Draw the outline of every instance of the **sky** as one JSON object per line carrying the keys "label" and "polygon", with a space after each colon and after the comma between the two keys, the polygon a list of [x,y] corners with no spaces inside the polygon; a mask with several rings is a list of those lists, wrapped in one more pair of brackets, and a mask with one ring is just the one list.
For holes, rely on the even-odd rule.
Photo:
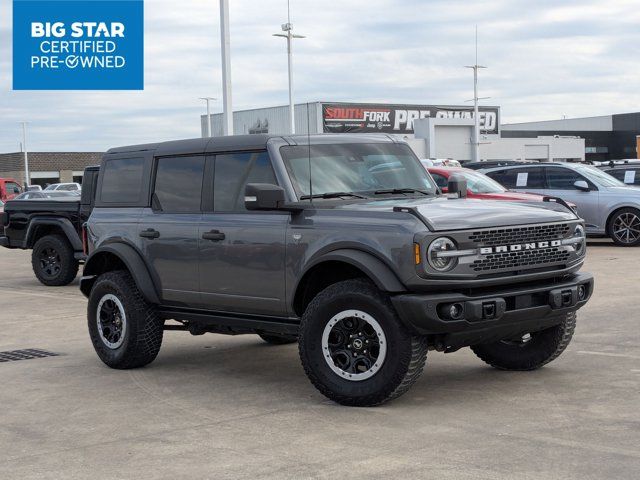
{"label": "sky", "polygon": [[[302,102],[323,100],[429,104],[463,104],[473,96],[472,72],[462,66],[474,63],[475,24],[479,33],[479,63],[489,67],[480,73],[480,96],[492,97],[485,103],[500,106],[503,123],[602,115],[640,110],[640,8],[639,0],[493,0],[488,2],[465,0],[365,0],[337,1],[291,0],[293,30],[308,37],[294,43],[294,101]],[[28,148],[32,151],[102,151],[114,146],[200,136],[200,116],[205,110],[203,96],[221,97],[219,6],[216,0],[145,0],[145,91],[12,91],[11,58],[12,0],[0,0],[0,153],[18,151],[21,137],[20,121],[29,121]],[[231,55],[234,110],[287,104],[287,60],[284,39],[272,36],[286,20],[286,0],[230,0]],[[212,104],[213,113],[221,110],[221,100]]]}

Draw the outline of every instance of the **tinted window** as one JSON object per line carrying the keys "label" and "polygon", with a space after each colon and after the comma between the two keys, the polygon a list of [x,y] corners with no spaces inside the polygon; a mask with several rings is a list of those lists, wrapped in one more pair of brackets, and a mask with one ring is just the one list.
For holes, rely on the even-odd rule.
{"label": "tinted window", "polygon": [[448,182],[447,178],[440,174],[436,173],[430,173],[433,178],[437,186],[442,189],[443,188],[447,188],[448,184]]}
{"label": "tinted window", "polygon": [[107,161],[104,168],[104,174],[101,193],[101,201],[109,203],[135,203],[141,201],[141,196],[143,173],[144,162],[143,158],[133,158],[129,159],[115,159]]}
{"label": "tinted window", "polygon": [[13,194],[15,193],[15,189],[18,189],[18,193],[22,192],[21,191],[20,186],[17,184],[13,182],[6,182],[5,185],[6,190],[7,194]]}
{"label": "tinted window", "polygon": [[515,168],[513,169],[508,169],[492,172],[488,172],[487,175],[508,189],[543,189],[544,185],[543,168]]}
{"label": "tinted window", "polygon": [[158,159],[157,164],[154,192],[155,196],[153,202],[155,206],[166,212],[191,213],[200,211],[205,159],[201,156],[196,157],[170,157]]}
{"label": "tinted window", "polygon": [[214,186],[214,211],[244,211],[244,191],[247,183],[258,183],[277,184],[270,160],[267,152],[255,152],[251,153],[242,153],[223,155],[217,155],[215,161]]}
{"label": "tinted window", "polygon": [[607,170],[606,173],[623,182],[630,185],[640,185],[640,170],[634,169],[615,169],[613,170]]}
{"label": "tinted window", "polygon": [[549,189],[574,190],[575,188],[573,184],[578,180],[582,180],[586,181],[586,179],[576,171],[567,168],[555,167],[547,167],[547,180]]}

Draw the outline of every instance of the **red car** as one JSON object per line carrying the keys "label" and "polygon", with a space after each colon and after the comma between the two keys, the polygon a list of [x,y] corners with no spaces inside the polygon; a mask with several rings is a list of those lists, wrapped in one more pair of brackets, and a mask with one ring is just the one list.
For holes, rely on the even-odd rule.
{"label": "red car", "polygon": [[[467,194],[468,198],[516,201],[542,201],[544,196],[540,195],[520,192],[510,191],[506,189],[496,181],[485,175],[472,169],[452,167],[425,167],[431,175],[438,186],[446,194],[449,175],[457,174],[462,175],[467,181]],[[576,205],[568,202],[572,209],[576,211]]]}
{"label": "red car", "polygon": [[4,202],[13,198],[23,192],[20,184],[16,180],[12,178],[0,178],[0,200]]}

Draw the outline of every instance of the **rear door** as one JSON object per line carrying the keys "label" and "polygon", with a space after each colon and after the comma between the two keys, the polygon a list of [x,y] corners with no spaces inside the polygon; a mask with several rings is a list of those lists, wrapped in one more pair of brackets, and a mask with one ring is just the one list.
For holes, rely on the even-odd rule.
{"label": "rear door", "polygon": [[288,212],[272,211],[259,212],[246,210],[244,204],[244,192],[246,183],[259,183],[278,184],[267,151],[220,153],[209,158],[209,164],[214,168],[209,168],[205,181],[205,198],[210,202],[203,215],[198,234],[200,249],[200,285],[203,302],[208,309],[223,311],[273,315],[286,315],[285,288],[285,235],[290,216]]}
{"label": "rear door", "polygon": [[[550,196],[560,197],[566,201],[572,202],[576,204],[578,208],[578,215],[585,220],[586,226],[591,228],[602,227],[599,212],[599,193],[597,187],[585,177],[576,171],[572,169],[560,166],[546,166],[546,179],[547,185],[546,194]],[[575,188],[574,183],[581,180],[587,182],[591,191],[583,191]]]}
{"label": "rear door", "polygon": [[198,237],[198,228],[201,217],[202,188],[204,175],[205,159],[203,155],[171,156],[156,158],[155,163],[151,206],[144,209],[139,225],[139,234],[144,255],[160,286],[163,302],[167,304],[199,303]]}

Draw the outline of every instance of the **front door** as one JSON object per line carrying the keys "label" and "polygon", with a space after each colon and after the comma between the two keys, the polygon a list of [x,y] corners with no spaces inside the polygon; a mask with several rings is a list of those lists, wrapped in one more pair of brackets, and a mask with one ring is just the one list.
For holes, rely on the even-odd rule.
{"label": "front door", "polygon": [[213,190],[212,205],[203,215],[198,234],[200,249],[200,285],[202,300],[206,308],[211,310],[271,315],[286,315],[285,284],[285,235],[290,216],[288,212],[250,212],[244,208],[244,191],[246,183],[277,183],[267,152],[258,152],[239,152],[212,157],[208,160],[214,163],[214,176],[205,180]]}
{"label": "front door", "polygon": [[[547,181],[546,195],[559,197],[566,201],[576,203],[578,210],[578,215],[585,220],[587,231],[603,228],[599,213],[599,193],[597,187],[585,177],[576,171],[572,169],[559,166],[548,166],[545,168]],[[586,181],[590,188],[590,191],[583,191],[575,188],[574,183],[579,180]]]}
{"label": "front door", "polygon": [[156,160],[155,177],[152,200],[152,207],[145,209],[139,224],[139,233],[142,247],[152,274],[160,288],[163,303],[177,305],[199,303],[198,230],[202,216],[201,209],[201,200],[205,161],[205,156],[185,156],[183,157],[163,157]]}

